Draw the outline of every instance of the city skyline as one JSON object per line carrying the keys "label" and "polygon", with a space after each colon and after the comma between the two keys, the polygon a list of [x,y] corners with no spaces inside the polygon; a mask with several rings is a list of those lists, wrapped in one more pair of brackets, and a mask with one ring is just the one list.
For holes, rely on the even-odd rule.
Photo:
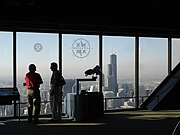
{"label": "city skyline", "polygon": [[[42,114],[47,113],[45,112],[50,113],[50,111],[49,104],[48,106],[47,102],[49,99],[49,82],[44,82],[40,89],[42,98]],[[24,103],[27,103],[26,91],[24,86],[22,84],[18,84],[17,86],[21,96],[21,104],[22,102],[21,109],[21,115],[25,115],[27,114],[26,109],[27,109],[27,105]],[[142,84],[141,85],[141,91],[145,91],[146,89],[149,90],[153,90],[156,86],[157,88],[157,84],[154,79],[154,82],[147,80]],[[120,91],[126,85],[130,85],[134,86],[134,83],[132,83],[132,80],[125,80],[119,84],[118,82],[119,88]],[[6,114],[6,117],[9,114],[13,115],[13,106],[6,106],[7,108],[5,110],[1,109],[5,107],[1,107],[0,115],[2,110],[3,111],[7,110],[8,112],[2,114]],[[121,105],[125,104],[123,103],[128,101],[126,100],[122,100],[121,98],[121,102],[119,102],[118,104],[115,102],[109,106],[108,105],[109,109],[115,108],[121,103]],[[72,92],[71,89],[72,87],[73,85],[69,83],[68,82],[66,86],[69,90],[66,89],[64,89],[66,93],[67,92]],[[96,86],[96,82],[91,82],[93,83],[86,83],[86,84],[85,88],[89,88],[93,85]],[[107,98],[108,95],[110,94],[110,91],[103,91],[104,95],[105,94],[107,95],[103,98]],[[120,95],[118,96],[122,97],[126,96],[128,97],[131,95],[128,95],[122,94],[127,92],[124,92]],[[112,98],[116,97],[116,95],[114,93],[109,97],[108,98]],[[0,83],[0,87],[4,86],[4,84],[2,83]],[[126,91],[132,91],[132,89],[126,89]],[[70,86],[71,88],[69,89],[68,86],[69,84],[72,85]],[[141,94],[146,93],[144,92],[140,92]],[[117,101],[119,97],[117,97],[116,101]],[[72,78],[72,83],[74,82]],[[46,107],[44,106],[45,104],[46,102]],[[142,96],[146,96],[144,95],[139,95]],[[110,99],[109,100],[112,102]],[[7,81],[6,83],[8,83]],[[132,94],[131,96],[133,96]],[[49,109],[47,109],[48,107]],[[107,107],[106,109],[108,109]],[[89,87],[88,86],[89,84]]]}
{"label": "city skyline", "polygon": [[[134,102],[135,100],[133,99],[135,92],[134,79],[126,79],[122,80],[116,79],[118,78],[117,74],[118,70],[117,69],[118,65],[117,61],[119,56],[113,53],[109,55],[109,63],[106,64],[108,71],[105,77],[108,78],[104,80],[107,85],[103,91],[105,104],[106,108],[103,109],[107,109],[128,108],[134,108],[135,103]],[[41,114],[46,114],[51,113],[51,111],[49,101],[50,78],[49,79],[45,79],[43,84],[42,84],[40,88],[41,96]],[[156,80],[150,80],[146,78],[146,80],[141,79],[141,83],[139,85],[139,96],[147,96],[159,85],[162,80],[154,79]],[[27,115],[27,105],[26,88],[21,84],[25,81],[24,80],[23,78],[18,78],[17,87],[20,94],[20,100],[21,104],[22,104],[20,109],[21,111],[20,115]],[[66,84],[63,89],[63,101],[65,100],[68,93],[72,94],[76,91],[73,90],[75,85],[75,81],[72,77],[71,79],[66,79]],[[98,91],[98,81],[89,82],[83,83],[82,83],[80,88],[81,90],[85,90],[93,92]],[[0,116],[6,116],[13,115],[13,108],[12,106],[8,106],[6,107],[1,107]],[[7,81],[1,81],[0,86],[0,87],[4,87],[6,85],[11,85],[14,83],[10,83],[7,79]],[[65,108],[66,108],[63,103],[63,112],[66,112]],[[142,101],[141,99],[140,102]]]}

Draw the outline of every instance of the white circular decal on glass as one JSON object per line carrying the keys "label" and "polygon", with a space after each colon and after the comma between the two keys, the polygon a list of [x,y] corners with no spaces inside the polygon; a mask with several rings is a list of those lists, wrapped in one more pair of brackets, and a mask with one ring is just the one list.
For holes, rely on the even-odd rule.
{"label": "white circular decal on glass", "polygon": [[38,43],[37,42],[34,46],[34,50],[37,52],[41,52],[43,48],[42,44]]}
{"label": "white circular decal on glass", "polygon": [[80,39],[75,40],[72,45],[72,51],[75,56],[79,58],[84,58],[88,56],[90,52],[90,45],[88,41],[82,38],[78,38]]}

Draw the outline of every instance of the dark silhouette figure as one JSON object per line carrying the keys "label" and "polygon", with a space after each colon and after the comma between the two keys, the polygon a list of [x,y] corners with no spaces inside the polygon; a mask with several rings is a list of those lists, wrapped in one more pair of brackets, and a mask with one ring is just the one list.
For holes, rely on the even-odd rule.
{"label": "dark silhouette figure", "polygon": [[31,124],[32,120],[33,110],[34,107],[34,124],[39,123],[40,106],[41,101],[40,92],[40,84],[44,83],[43,82],[41,77],[39,73],[35,72],[36,70],[36,66],[34,64],[30,64],[29,67],[29,71],[30,72],[26,73],[25,78],[25,83],[24,85],[26,86],[28,101],[28,120]]}
{"label": "dark silhouette figure", "polygon": [[52,74],[50,82],[50,87],[51,85],[50,92],[50,102],[52,114],[52,118],[51,121],[57,121],[61,120],[62,114],[62,96],[63,92],[62,89],[63,85],[66,85],[62,83],[62,77],[59,70],[57,69],[58,67],[57,63],[53,62],[52,61],[50,68],[52,72]]}
{"label": "dark silhouette figure", "polygon": [[101,69],[97,64],[93,69],[89,69],[84,72],[85,74],[85,76],[91,75],[94,76],[101,75],[102,74]]}

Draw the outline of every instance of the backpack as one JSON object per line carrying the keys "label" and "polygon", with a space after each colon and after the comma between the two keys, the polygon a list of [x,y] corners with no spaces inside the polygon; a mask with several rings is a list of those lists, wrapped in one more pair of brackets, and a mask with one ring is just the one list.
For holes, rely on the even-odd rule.
{"label": "backpack", "polygon": [[67,83],[66,82],[63,76],[61,76],[60,81],[60,85],[63,86]]}

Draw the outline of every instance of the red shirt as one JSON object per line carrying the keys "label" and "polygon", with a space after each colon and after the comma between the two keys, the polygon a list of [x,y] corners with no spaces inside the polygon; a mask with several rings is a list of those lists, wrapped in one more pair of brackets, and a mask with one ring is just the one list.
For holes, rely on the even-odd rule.
{"label": "red shirt", "polygon": [[29,89],[39,89],[41,83],[42,84],[43,83],[42,79],[39,73],[33,72],[28,72],[25,77],[26,84],[26,88]]}

